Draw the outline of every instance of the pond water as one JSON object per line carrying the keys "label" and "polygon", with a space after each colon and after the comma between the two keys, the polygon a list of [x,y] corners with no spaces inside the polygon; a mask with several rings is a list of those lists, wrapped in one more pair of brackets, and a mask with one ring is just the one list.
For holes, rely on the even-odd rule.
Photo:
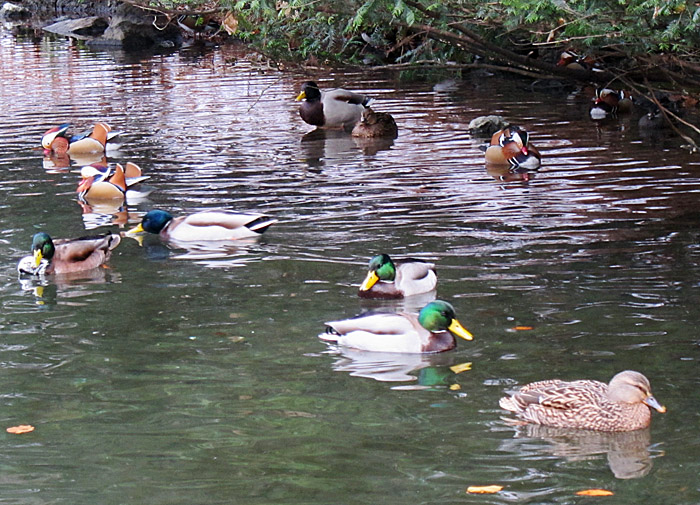
{"label": "pond water", "polygon": [[[0,31],[0,228],[0,388],[2,428],[29,423],[37,429],[21,436],[1,432],[2,504],[200,503],[578,503],[577,490],[603,487],[616,493],[607,503],[700,503],[700,406],[698,364],[700,158],[679,148],[680,140],[667,133],[649,136],[638,130],[634,115],[597,126],[587,118],[588,98],[578,93],[533,91],[527,84],[481,74],[453,80],[404,80],[398,73],[279,71],[234,48],[185,49],[180,52],[141,56],[86,51],[60,39],[19,37]],[[369,258],[380,251],[434,260],[439,270],[438,296],[453,303],[460,321],[476,336],[472,342],[460,341],[456,350],[431,357],[376,355],[331,348],[317,338],[327,322],[379,307],[390,310],[417,309],[424,301],[374,303],[355,296]],[[19,283],[15,268],[38,229],[60,238],[127,228],[153,207],[178,215],[210,208],[264,212],[280,220],[260,239],[214,255],[168,247],[153,235],[142,244],[125,237],[108,266],[74,279],[55,279],[45,286]],[[654,414],[651,429],[620,436],[514,429],[503,422],[497,400],[509,387],[549,377],[607,379],[627,367],[645,373],[668,413]],[[122,147],[109,160],[141,165],[154,192],[114,217],[80,206],[76,198],[77,165],[61,168],[44,161],[38,144],[45,129],[67,121],[86,129],[99,119],[124,132]],[[316,135],[299,118],[294,98],[308,77],[325,87],[342,86],[375,96],[377,110],[391,111],[401,130],[393,145],[364,145],[343,134]],[[527,128],[543,156],[543,167],[527,181],[507,181],[485,169],[480,143],[466,131],[471,118],[496,112]],[[490,496],[467,495],[468,485],[500,484],[505,490]]]}

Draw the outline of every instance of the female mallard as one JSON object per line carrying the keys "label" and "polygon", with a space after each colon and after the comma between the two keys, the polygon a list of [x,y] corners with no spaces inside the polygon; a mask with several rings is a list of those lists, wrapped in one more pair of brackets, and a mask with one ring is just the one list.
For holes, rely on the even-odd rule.
{"label": "female mallard", "polygon": [[436,353],[453,349],[456,345],[455,335],[469,341],[474,337],[457,321],[453,306],[445,301],[435,300],[424,307],[418,315],[407,313],[383,313],[360,316],[352,319],[328,322],[326,332],[318,336],[324,340],[334,342],[340,345],[367,351],[405,353]]}
{"label": "female mallard", "polygon": [[299,101],[304,100],[300,107],[300,115],[305,122],[313,126],[329,128],[349,128],[355,125],[360,119],[364,110],[373,100],[372,98],[340,89],[334,89],[327,91],[321,91],[316,83],[312,81],[303,82],[301,91],[295,100]]}
{"label": "female mallard", "polygon": [[580,380],[569,382],[558,380],[546,380],[525,385],[499,401],[500,407],[515,414],[520,420],[531,423],[563,428],[572,428],[605,431],[631,431],[647,427],[650,423],[651,417],[650,407],[662,413],[666,411],[652,395],[648,379],[639,372],[627,370],[619,373],[612,378],[609,384],[592,380]]}
{"label": "female mallard", "polygon": [[142,219],[140,224],[126,233],[131,234],[145,232],[157,234],[165,240],[171,240],[179,242],[192,242],[225,241],[245,238],[258,237],[274,224],[277,220],[261,214],[241,214],[223,210],[217,210],[205,211],[175,218],[167,212],[162,210],[150,210]]}
{"label": "female mallard", "polygon": [[93,269],[105,263],[111,257],[111,252],[120,242],[120,235],[110,234],[72,239],[62,239],[53,241],[48,234],[41,232],[34,235],[32,243],[32,249],[33,255],[22,258],[19,262],[17,267],[20,274],[42,275],[47,274],[63,274]]}
{"label": "female mallard", "polygon": [[487,163],[498,165],[508,165],[513,169],[519,169],[534,170],[540,167],[541,157],[540,153],[529,141],[529,135],[527,131],[517,126],[512,125],[493,134],[489,146],[486,148],[485,157]]}
{"label": "female mallard", "polygon": [[359,296],[365,298],[379,298],[392,299],[430,292],[436,288],[437,280],[434,264],[415,259],[406,259],[394,261],[386,254],[380,254],[372,258],[369,263],[369,271],[358,292]]}
{"label": "female mallard", "polygon": [[355,125],[352,131],[352,137],[369,138],[390,138],[395,139],[398,135],[398,128],[394,119],[390,114],[386,113],[373,111],[370,107],[366,107],[362,113],[361,121]]}

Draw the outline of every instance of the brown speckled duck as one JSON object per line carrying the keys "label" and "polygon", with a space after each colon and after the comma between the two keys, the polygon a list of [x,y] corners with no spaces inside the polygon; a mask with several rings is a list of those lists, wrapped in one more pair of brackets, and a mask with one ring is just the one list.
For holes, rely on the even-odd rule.
{"label": "brown speckled duck", "polygon": [[518,419],[524,422],[562,428],[584,429],[611,432],[631,431],[645,428],[650,425],[651,416],[650,407],[662,413],[666,411],[652,395],[648,379],[639,372],[627,370],[619,373],[612,378],[609,384],[592,380],[579,380],[570,382],[558,380],[548,380],[527,384],[499,400],[500,407],[515,414]]}
{"label": "brown speckled duck", "polygon": [[390,138],[395,139],[398,135],[398,128],[394,119],[390,114],[382,112],[377,112],[368,107],[362,113],[362,117],[360,122],[356,124],[352,131],[352,137],[369,138]]}

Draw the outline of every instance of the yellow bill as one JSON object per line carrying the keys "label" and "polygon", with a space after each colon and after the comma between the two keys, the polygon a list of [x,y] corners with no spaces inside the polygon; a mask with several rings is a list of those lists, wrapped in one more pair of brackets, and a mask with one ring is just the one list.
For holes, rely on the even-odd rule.
{"label": "yellow bill", "polygon": [[380,279],[374,271],[369,271],[365,279],[359,289],[361,291],[367,291],[373,287]]}
{"label": "yellow bill", "polygon": [[35,268],[39,267],[43,258],[43,255],[41,250],[40,249],[36,249],[33,254],[34,258],[34,264]]}
{"label": "yellow bill", "polygon": [[450,326],[447,329],[453,334],[462,338],[466,340],[473,340],[473,335],[469,331],[465,329],[457,319],[452,319]]}
{"label": "yellow bill", "polygon": [[304,91],[303,91],[296,97],[296,101],[300,101],[307,97]]}
{"label": "yellow bill", "polygon": [[141,223],[135,227],[125,232],[125,235],[140,233],[145,232]]}

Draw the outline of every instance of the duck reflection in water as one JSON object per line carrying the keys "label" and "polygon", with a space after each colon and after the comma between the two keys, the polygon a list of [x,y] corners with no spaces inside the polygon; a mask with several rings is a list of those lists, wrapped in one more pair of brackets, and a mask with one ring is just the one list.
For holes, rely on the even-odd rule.
{"label": "duck reflection in water", "polygon": [[513,183],[522,182],[527,183],[535,177],[535,171],[524,169],[520,167],[516,168],[511,168],[507,166],[494,165],[486,163],[486,170],[487,174],[494,178],[496,181],[506,183]]}
{"label": "duck reflection in water", "polygon": [[520,459],[534,459],[533,453],[558,457],[570,462],[595,460],[605,453],[611,471],[619,479],[629,479],[643,477],[649,473],[653,465],[650,450],[651,441],[649,428],[626,432],[605,432],[552,427],[540,425],[529,424],[516,427],[515,438],[502,442],[500,450],[519,455]]}
{"label": "duck reflection in water", "polygon": [[431,354],[389,353],[366,351],[340,346],[331,346],[328,353],[338,355],[332,366],[334,371],[347,372],[352,376],[372,379],[381,382],[418,382],[415,384],[400,389],[425,389],[448,385],[454,376],[449,367],[454,364],[455,356],[448,354]]}
{"label": "duck reflection in water", "polygon": [[32,292],[35,297],[35,304],[49,306],[57,304],[59,300],[68,305],[82,305],[77,298],[84,297],[90,297],[103,291],[94,288],[95,285],[121,283],[121,276],[117,271],[106,265],[90,270],[56,274],[49,276],[20,276],[18,280],[23,291]]}
{"label": "duck reflection in water", "polygon": [[341,130],[315,129],[302,136],[301,141],[301,158],[312,168],[319,168],[325,166],[326,161],[354,160],[359,151],[366,155],[373,155],[381,151],[390,149],[394,142],[394,138],[369,138],[353,137],[347,132]]}

